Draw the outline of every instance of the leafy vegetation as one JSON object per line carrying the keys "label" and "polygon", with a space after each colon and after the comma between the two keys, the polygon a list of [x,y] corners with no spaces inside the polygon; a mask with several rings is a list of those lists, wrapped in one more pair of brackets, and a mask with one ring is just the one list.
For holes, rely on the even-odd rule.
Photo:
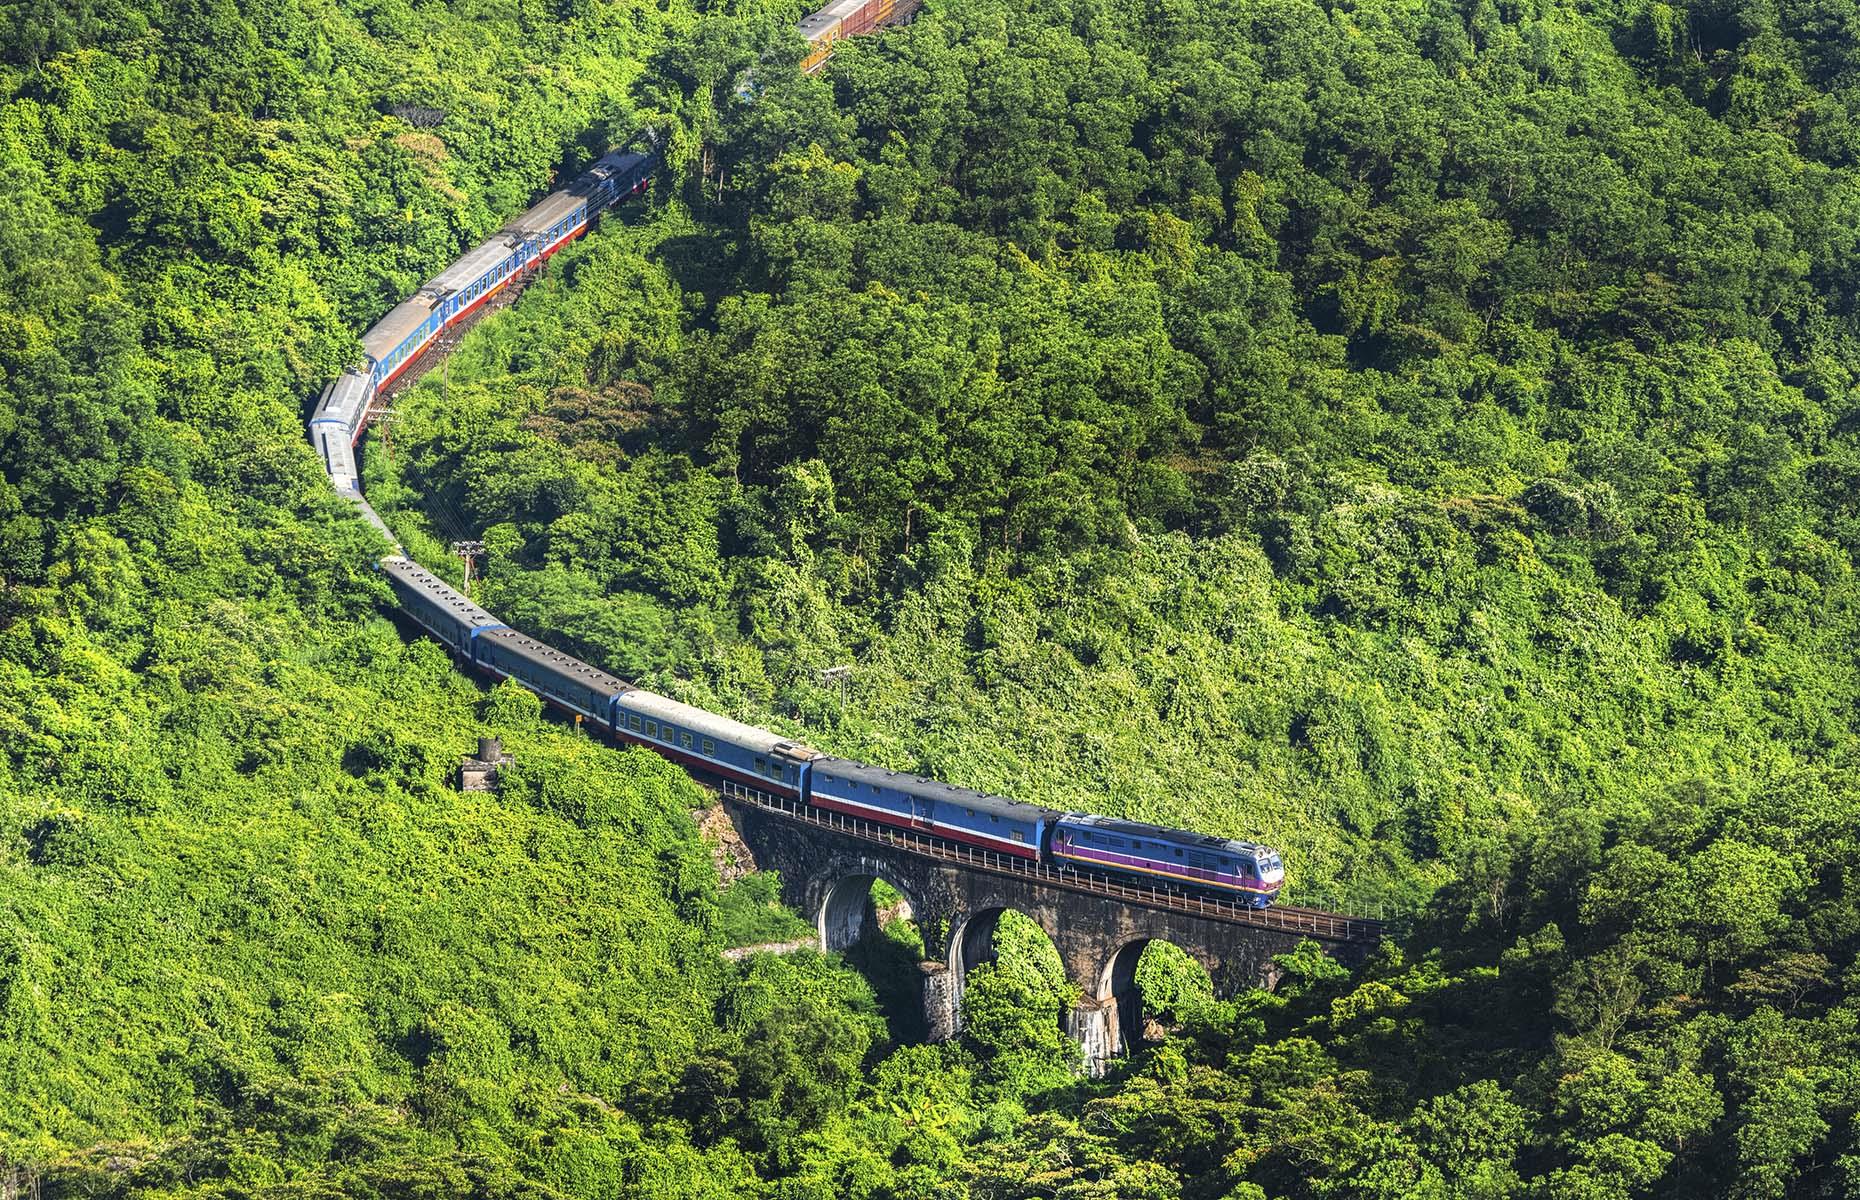
{"label": "leafy vegetation", "polygon": [[[405,639],[383,618],[389,595],[370,567],[380,544],[332,497],[302,439],[305,400],[356,348],[355,331],[547,182],[639,123],[624,97],[646,51],[691,15],[613,5],[553,14],[468,5],[448,13],[387,6],[5,5],[0,11],[0,723],[0,1185],[51,1195],[735,1195],[753,1189],[770,1151],[693,1131],[680,1098],[694,1064],[761,1054],[734,1085],[746,1131],[778,1132],[844,1100],[877,1030],[865,984],[826,961],[724,963],[716,881],[686,813],[703,799],[685,777],[650,755],[618,755],[543,722],[531,696],[474,690],[433,643]],[[460,796],[449,775],[477,732],[500,732],[519,760],[499,796]]]}
{"label": "leafy vegetation", "polygon": [[[707,42],[708,67],[683,67],[683,191],[648,217],[605,229],[460,352],[446,384],[414,398],[395,471],[374,468],[415,536],[423,519],[486,532],[489,604],[586,655],[679,695],[807,736],[822,747],[1040,801],[1255,836],[1285,848],[1299,900],[1428,907],[1413,945],[1347,982],[1311,975],[1278,999],[1219,1004],[1163,965],[1145,967],[1151,1004],[1188,1030],[1106,1095],[967,1129],[967,1187],[984,1194],[1437,1195],[1838,1194],[1850,1184],[1851,1088],[1846,1030],[1854,674],[1854,65],[1825,47],[1853,15],[1838,5],[1422,6],[1237,3],[1185,8],[953,0],[894,36],[849,47],[822,78],[763,75],[753,107],[724,94],[755,41]],[[1004,1028],[1040,1061],[1035,976],[973,1005],[971,1038]],[[1017,1103],[1044,1095],[1041,1070],[1005,1068]],[[817,683],[819,668],[856,663],[850,697]],[[963,1105],[991,1105],[1002,1081],[972,1080]]]}
{"label": "leafy vegetation", "polygon": [[[938,0],[908,29],[846,46],[822,76],[798,77],[790,9],[729,13],[625,4],[235,6],[0,5],[0,1023],[0,1155],[56,1194],[1434,1197],[1838,1196],[1859,1188],[1855,853],[1855,302],[1860,17],[1846,0],[1614,5],[1223,0],[1203,5]],[[719,951],[785,925],[763,880],[720,893],[686,814],[698,794],[664,763],[579,740],[510,689],[481,692],[384,620],[374,537],[328,496],[298,427],[307,396],[355,351],[354,331],[547,183],[648,123],[666,131],[673,164],[649,208],[606,223],[402,403],[392,448],[369,444],[370,492],[427,560],[453,532],[481,533],[490,552],[482,600],[516,625],[659,688],[852,754],[1031,799],[1257,837],[1285,849],[1297,900],[1414,911],[1413,933],[1352,975],[1309,947],[1281,956],[1279,990],[1218,999],[1193,965],[1154,946],[1140,969],[1153,1042],[1104,1081],[1082,1081],[1059,1019],[1076,997],[1036,929],[1004,919],[996,961],[970,974],[961,1040],[911,1045],[909,926],[846,961]],[[496,797],[451,791],[449,765],[480,730],[502,733],[519,764]],[[816,672],[855,664],[845,697]]]}
{"label": "leafy vegetation", "polygon": [[772,871],[749,874],[724,890],[721,895],[721,925],[724,938],[731,947],[746,947],[807,939],[817,936],[814,928],[780,903],[780,877]]}
{"label": "leafy vegetation", "polygon": [[[1117,10],[946,4],[901,34],[851,48],[824,79],[768,79],[754,106],[690,101],[716,167],[645,224],[605,230],[464,351],[410,408],[399,492],[492,547],[486,596],[497,610],[650,684],[809,736],[824,747],[1064,807],[1107,810],[1258,837],[1287,849],[1298,898],[1360,907],[1410,903],[1563,805],[1652,793],[1692,774],[1753,786],[1773,771],[1829,760],[1851,737],[1850,308],[1853,175],[1789,107],[1759,120],[1723,97],[1737,47],[1659,38],[1660,9],[1604,21],[1566,13],[1330,11],[1302,3],[1220,6],[1159,20]],[[858,668],[847,708],[815,671],[848,661]]]}

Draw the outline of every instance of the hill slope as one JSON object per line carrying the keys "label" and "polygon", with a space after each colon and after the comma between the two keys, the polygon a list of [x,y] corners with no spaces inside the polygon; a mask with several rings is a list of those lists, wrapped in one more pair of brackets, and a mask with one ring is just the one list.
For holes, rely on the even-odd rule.
{"label": "hill slope", "polygon": [[[765,67],[758,104],[734,105],[733,81],[790,13],[734,18],[621,6],[7,8],[0,141],[0,701],[1,1151],[58,1194],[1488,1196],[1840,1195],[1854,1188],[1854,620],[1853,15],[1841,6],[1001,5],[959,0],[808,81]],[[627,673],[860,754],[1039,799],[1266,835],[1286,846],[1306,899],[1428,903],[1411,943],[1350,978],[1298,952],[1280,994],[1213,1003],[1189,976],[1152,966],[1145,995],[1170,1036],[1102,1085],[1075,1081],[1050,957],[1009,925],[1002,960],[972,979],[963,1041],[890,1051],[871,985],[814,955],[722,965],[713,883],[683,810],[696,794],[660,763],[594,749],[499,692],[485,698],[380,620],[370,535],[328,497],[297,427],[304,397],[353,350],[352,331],[566,167],[642,120],[627,95],[670,123],[678,187],[592,238],[413,400],[370,489],[406,526],[466,524],[491,544],[491,607]],[[456,797],[442,775],[481,728],[504,732],[523,766],[496,801]],[[858,662],[846,712],[811,669]]]}

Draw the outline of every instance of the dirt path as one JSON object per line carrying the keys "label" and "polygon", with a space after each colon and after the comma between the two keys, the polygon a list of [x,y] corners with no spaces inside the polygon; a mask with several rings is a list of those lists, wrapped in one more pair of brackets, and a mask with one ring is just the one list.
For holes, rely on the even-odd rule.
{"label": "dirt path", "polygon": [[817,946],[817,939],[808,938],[799,940],[769,943],[724,949],[721,953],[723,958],[730,961],[738,961],[751,955],[763,953],[783,954]]}

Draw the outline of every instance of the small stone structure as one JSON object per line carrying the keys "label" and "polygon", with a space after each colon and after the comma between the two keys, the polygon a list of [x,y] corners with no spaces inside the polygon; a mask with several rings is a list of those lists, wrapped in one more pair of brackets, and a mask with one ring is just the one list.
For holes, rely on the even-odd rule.
{"label": "small stone structure", "polygon": [[468,792],[493,792],[497,790],[497,779],[501,768],[514,763],[514,758],[502,751],[500,739],[493,737],[479,737],[476,755],[463,757],[459,774],[459,789]]}

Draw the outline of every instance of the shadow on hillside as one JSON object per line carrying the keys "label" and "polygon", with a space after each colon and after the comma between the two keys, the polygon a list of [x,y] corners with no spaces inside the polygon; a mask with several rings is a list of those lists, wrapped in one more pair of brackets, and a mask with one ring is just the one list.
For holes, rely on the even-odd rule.
{"label": "shadow on hillside", "polygon": [[[844,961],[864,978],[873,989],[880,1011],[886,1022],[892,1046],[924,1042],[928,1034],[922,1003],[922,976],[918,965],[922,953],[916,948],[887,932],[866,937],[843,953]],[[875,1048],[880,1058],[891,1047]]]}

